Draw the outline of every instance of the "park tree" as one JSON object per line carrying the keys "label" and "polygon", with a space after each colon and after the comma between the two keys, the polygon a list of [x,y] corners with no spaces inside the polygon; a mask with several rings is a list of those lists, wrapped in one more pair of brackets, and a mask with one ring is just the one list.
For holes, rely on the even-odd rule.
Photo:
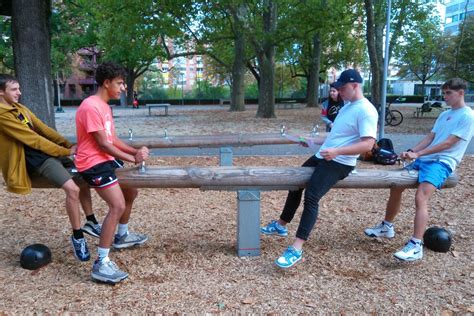
{"label": "park tree", "polygon": [[247,3],[247,13],[245,29],[256,56],[256,62],[251,65],[251,70],[258,82],[259,90],[258,106],[256,116],[263,118],[271,118],[275,117],[275,61],[276,49],[279,38],[277,31],[277,8],[281,1],[273,0],[262,0],[261,2],[251,3]]}
{"label": "park tree", "polygon": [[25,104],[41,119],[51,127],[55,127],[53,101],[52,79],[51,72],[51,39],[50,32],[51,0],[45,0],[31,1],[27,0],[17,0],[11,1],[12,29],[12,42],[15,72],[22,88],[22,97],[21,102]]}
{"label": "park tree", "polygon": [[230,111],[245,111],[245,83],[246,65],[250,55],[248,41],[245,32],[246,5],[244,1],[223,0],[218,3],[211,1],[204,0],[199,2],[200,6],[199,25],[199,29],[193,33],[193,40],[199,44],[199,48],[207,57],[207,71],[208,75],[212,72],[222,80],[228,81],[231,86],[231,94]]}
{"label": "park tree", "polygon": [[356,65],[362,63],[364,59],[364,47],[361,32],[362,25],[359,21],[361,7],[357,2],[351,1],[329,0],[306,1],[295,7],[291,17],[286,20],[289,25],[283,27],[287,29],[293,27],[294,36],[290,45],[285,45],[284,59],[291,68],[294,76],[303,77],[307,79],[307,101],[308,107],[313,107],[318,105],[320,81],[325,79],[325,74],[330,67],[343,68],[350,64]]}
{"label": "park tree", "polygon": [[459,77],[471,83],[474,83],[474,63],[473,59],[474,53],[474,16],[469,16],[460,24],[459,31],[456,35],[446,35],[446,42],[447,40],[446,50],[443,52],[445,57],[443,65],[443,73],[446,78]]}
{"label": "park tree", "polygon": [[92,7],[89,1],[81,1],[80,4],[87,14],[92,26],[96,27],[95,31],[97,39],[96,45],[103,52],[102,59],[115,61],[123,65],[127,72],[127,104],[132,102],[135,80],[147,70],[158,56],[163,56],[160,44],[157,39],[158,30],[156,30],[155,16],[151,13],[152,5],[150,1],[132,1],[122,2],[104,0],[96,1]]}
{"label": "park tree", "polygon": [[[384,31],[386,25],[387,1],[364,0],[366,31],[367,49],[369,57],[371,74],[372,79],[371,84],[371,99],[373,104],[381,104],[381,99],[384,63],[384,39],[386,35]],[[391,10],[391,25],[389,37],[389,52],[387,56],[389,63],[393,52],[394,47],[398,45],[406,33],[413,26],[415,22],[429,19],[434,9],[433,3],[421,0],[393,0]]]}
{"label": "park tree", "polygon": [[174,38],[177,44],[181,35],[179,21],[175,18],[181,12],[182,7],[190,3],[189,1],[176,1],[169,3],[163,3],[150,0],[131,0],[124,2],[109,0],[96,0],[92,6],[89,0],[75,0],[70,3],[77,6],[82,10],[83,28],[82,33],[93,33],[95,37],[90,40],[90,45],[98,48],[102,53],[102,60],[109,60],[117,62],[123,65],[127,72],[127,102],[131,104],[136,79],[143,74],[158,60],[164,60],[181,56],[181,53],[171,53],[167,48],[167,38]]}
{"label": "park tree", "polygon": [[424,88],[426,82],[439,73],[445,53],[445,38],[442,36],[439,19],[434,18],[427,20],[417,21],[416,26],[407,32],[404,42],[395,48],[395,55],[399,69],[398,75],[402,78],[416,79],[422,82],[421,89],[423,94],[425,90]]}

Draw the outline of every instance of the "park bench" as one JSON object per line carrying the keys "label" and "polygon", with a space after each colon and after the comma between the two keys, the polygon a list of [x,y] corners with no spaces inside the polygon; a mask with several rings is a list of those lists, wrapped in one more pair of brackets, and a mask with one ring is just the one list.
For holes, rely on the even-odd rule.
{"label": "park bench", "polygon": [[277,108],[290,109],[299,108],[301,107],[301,103],[298,103],[297,100],[285,100],[278,103],[277,104]]}
{"label": "park bench", "polygon": [[417,107],[415,112],[413,113],[414,117],[419,118],[424,116],[425,114],[430,113],[434,113],[436,117],[442,112],[446,110],[447,110],[447,108],[443,108],[441,102],[434,102],[433,104],[429,102],[424,102],[421,107]]}
{"label": "park bench", "polygon": [[[142,166],[137,168],[117,169],[117,176],[122,187],[140,188],[195,188],[203,190],[237,191],[237,256],[260,256],[260,191],[293,190],[304,187],[311,176],[314,168],[306,167],[238,167],[234,166],[206,167],[174,167]],[[400,169],[358,169],[347,177],[336,184],[334,188],[381,189],[387,189],[394,187],[415,188],[417,184],[417,172]],[[34,179],[33,188],[49,188],[53,187],[44,179]],[[444,188],[452,188],[458,183],[458,177],[453,173],[444,184]]]}
{"label": "park bench", "polygon": [[164,108],[165,112],[164,116],[168,116],[168,109],[170,105],[169,103],[162,103],[160,104],[146,104],[146,105],[148,109],[148,115],[151,116],[151,109],[154,108]]}
{"label": "park bench", "polygon": [[226,104],[230,104],[229,105],[231,104],[231,100],[229,99],[221,99],[223,98],[219,99],[219,105],[222,106]]}

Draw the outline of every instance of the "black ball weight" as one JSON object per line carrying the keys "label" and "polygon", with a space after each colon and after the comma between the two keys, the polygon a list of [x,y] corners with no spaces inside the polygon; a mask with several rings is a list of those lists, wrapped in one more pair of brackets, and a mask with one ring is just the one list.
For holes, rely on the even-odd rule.
{"label": "black ball weight", "polygon": [[35,270],[44,266],[51,262],[52,256],[50,249],[46,246],[42,244],[33,244],[28,246],[21,252],[20,259],[20,264],[22,268],[30,270]]}
{"label": "black ball weight", "polygon": [[424,232],[423,239],[424,246],[436,252],[449,252],[452,242],[452,236],[450,232],[444,228],[436,226],[434,226],[429,228]]}

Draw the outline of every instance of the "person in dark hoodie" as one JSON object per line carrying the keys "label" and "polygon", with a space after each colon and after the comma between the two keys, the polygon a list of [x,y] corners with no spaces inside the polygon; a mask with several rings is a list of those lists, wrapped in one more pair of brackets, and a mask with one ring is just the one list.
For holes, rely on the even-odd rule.
{"label": "person in dark hoodie", "polygon": [[322,121],[326,124],[326,132],[330,132],[332,128],[337,115],[340,109],[344,106],[344,102],[340,96],[338,91],[333,84],[330,85],[329,98],[322,103],[321,116]]}
{"label": "person in dark hoodie", "polygon": [[93,213],[90,190],[86,183],[78,175],[73,177],[66,168],[74,168],[74,162],[68,157],[75,154],[76,147],[53,129],[49,127],[38,118],[26,106],[19,103],[21,94],[19,82],[15,77],[7,74],[0,74],[0,164],[7,191],[18,194],[27,194],[31,192],[31,177],[44,177],[66,193],[66,209],[72,228],[71,242],[73,247],[73,252],[76,258],[81,261],[88,261],[90,256],[86,241],[81,227],[80,210],[79,203],[83,207],[87,220],[85,231],[95,233],[97,238],[100,234],[100,227]]}

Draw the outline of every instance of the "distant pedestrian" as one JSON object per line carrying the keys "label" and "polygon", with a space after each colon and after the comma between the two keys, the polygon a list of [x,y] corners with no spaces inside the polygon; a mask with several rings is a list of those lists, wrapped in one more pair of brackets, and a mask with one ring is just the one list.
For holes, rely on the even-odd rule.
{"label": "distant pedestrian", "polygon": [[137,108],[138,110],[139,106],[138,95],[136,91],[134,91],[133,94],[133,103],[132,101],[133,108]]}
{"label": "distant pedestrian", "polygon": [[334,87],[334,83],[330,85],[330,90],[328,99],[323,102],[321,112],[321,118],[326,125],[326,132],[330,132],[332,128],[337,115],[340,109],[344,106],[344,102],[340,96],[338,90]]}

